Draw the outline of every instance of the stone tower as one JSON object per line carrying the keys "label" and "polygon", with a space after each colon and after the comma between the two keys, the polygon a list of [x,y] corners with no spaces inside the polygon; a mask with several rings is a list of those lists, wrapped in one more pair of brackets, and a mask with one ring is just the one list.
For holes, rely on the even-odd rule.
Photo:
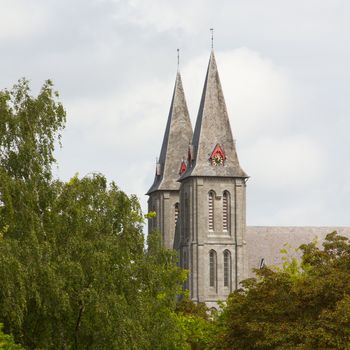
{"label": "stone tower", "polygon": [[192,300],[198,302],[204,302],[210,307],[217,307],[217,300],[225,300],[230,292],[237,288],[239,282],[247,276],[247,265],[244,240],[246,225],[245,211],[246,205],[246,198],[245,194],[247,175],[240,167],[222,90],[214,54],[212,50],[210,58],[194,133],[186,171],[180,176],[180,215],[174,243],[174,248],[179,252],[180,266],[190,271],[189,278],[185,286],[189,290]]}
{"label": "stone tower", "polygon": [[187,166],[186,162],[189,144],[192,138],[192,128],[186,102],[180,73],[177,72],[174,90],[166,127],[159,159],[156,165],[156,172],[154,182],[146,195],[149,195],[148,206],[149,211],[155,211],[157,215],[154,219],[149,220],[149,233],[155,229],[159,229],[161,233],[164,246],[169,249],[173,248],[175,228],[179,213],[179,195],[180,183],[177,181],[181,173],[185,171]]}

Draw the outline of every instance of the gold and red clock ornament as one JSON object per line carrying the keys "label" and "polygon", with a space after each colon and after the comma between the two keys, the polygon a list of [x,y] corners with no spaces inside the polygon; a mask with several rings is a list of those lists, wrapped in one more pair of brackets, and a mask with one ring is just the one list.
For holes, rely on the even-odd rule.
{"label": "gold and red clock ornament", "polygon": [[179,171],[179,175],[181,175],[185,172],[186,172],[187,169],[187,165],[185,161],[186,160],[182,160]]}
{"label": "gold and red clock ornament", "polygon": [[225,163],[226,158],[225,154],[223,150],[219,144],[217,144],[214,149],[210,156],[209,160],[212,166],[224,166],[224,161]]}

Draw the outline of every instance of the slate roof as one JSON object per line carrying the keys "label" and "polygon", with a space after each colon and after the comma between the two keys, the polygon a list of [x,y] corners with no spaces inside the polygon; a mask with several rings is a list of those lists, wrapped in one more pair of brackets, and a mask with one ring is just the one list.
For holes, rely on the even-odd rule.
{"label": "slate roof", "polygon": [[[180,180],[192,176],[246,177],[249,176],[240,168],[227,111],[217,68],[214,52],[212,50],[209,62],[195,129],[192,142],[193,148],[193,160],[189,165],[186,172],[181,176]],[[211,165],[209,159],[212,152],[218,143],[225,153],[226,158],[224,166],[215,166]]]}
{"label": "slate roof", "polygon": [[187,159],[188,149],[193,134],[184,92],[180,73],[177,72],[173,95],[165,132],[159,159],[160,169],[160,175],[155,175],[154,183],[153,184],[147,193],[148,194],[158,190],[179,190],[180,184],[177,180],[179,177],[179,172],[182,160]]}
{"label": "slate roof", "polygon": [[246,231],[246,250],[248,257],[249,276],[255,275],[252,271],[253,268],[259,268],[262,258],[266,265],[274,265],[281,266],[282,262],[281,258],[282,256],[280,252],[286,243],[291,256],[300,257],[300,253],[295,252],[296,248],[303,244],[312,242],[315,238],[319,243],[321,245],[327,234],[336,231],[341,235],[350,238],[350,227],[304,227],[292,226],[288,227],[274,226],[247,226]]}

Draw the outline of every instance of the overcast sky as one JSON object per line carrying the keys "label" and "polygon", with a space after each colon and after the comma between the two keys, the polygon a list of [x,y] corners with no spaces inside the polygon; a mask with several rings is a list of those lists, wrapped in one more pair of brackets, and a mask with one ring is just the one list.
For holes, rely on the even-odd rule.
{"label": "overcast sky", "polygon": [[67,111],[67,125],[63,135],[63,148],[56,153],[59,163],[56,175],[66,181],[77,172],[82,176],[92,172],[101,172],[128,193],[136,193],[146,211],[146,192],[153,181],[156,158],[159,154],[176,74],[176,49],[181,48],[180,68],[193,126],[196,118],[210,52],[210,28],[215,27],[214,44],[218,67],[241,165],[250,176],[247,188],[247,224],[252,225],[350,225],[350,164],[349,160],[350,138],[350,67],[350,1],[344,0],[176,0],[0,0],[0,89],[10,87],[21,77],[29,78],[34,95],[46,79],[51,78]]}

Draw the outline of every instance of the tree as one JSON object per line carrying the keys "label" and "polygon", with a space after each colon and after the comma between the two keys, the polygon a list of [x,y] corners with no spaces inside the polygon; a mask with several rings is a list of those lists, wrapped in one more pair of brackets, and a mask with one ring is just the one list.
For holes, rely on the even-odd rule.
{"label": "tree", "polygon": [[133,196],[128,196],[113,183],[109,184],[103,175],[97,174],[81,178],[75,176],[66,183],[53,179],[51,170],[55,160],[53,154],[55,141],[60,139],[60,133],[64,126],[65,113],[49,81],[45,83],[37,98],[30,96],[28,81],[22,80],[10,91],[0,92],[0,115],[5,117],[1,120],[0,133],[0,321],[4,323],[5,330],[28,349],[182,349],[183,340],[180,333],[175,311],[175,297],[184,278],[184,272],[176,267],[176,257],[159,246],[156,234],[150,236],[149,249],[145,251],[142,229],[143,218],[137,198]]}
{"label": "tree", "polygon": [[149,335],[147,344],[142,348],[147,349],[185,349],[186,341],[182,332],[182,328],[176,313],[176,297],[182,293],[182,284],[187,278],[187,271],[181,269],[177,267],[177,257],[175,252],[166,249],[162,246],[159,232],[155,231],[148,236],[148,248],[145,255],[145,259],[143,264],[139,264],[139,278],[144,288],[142,294],[146,300],[142,315],[144,319],[143,328]]}
{"label": "tree", "polygon": [[13,339],[13,337],[12,335],[4,334],[2,330],[3,326],[0,322],[0,349],[3,350],[23,350],[25,349],[21,346],[15,343]]}
{"label": "tree", "polygon": [[349,349],[350,337],[350,247],[348,239],[333,232],[327,236],[322,249],[318,247],[315,242],[301,246],[302,258],[300,264],[293,260],[281,270],[266,267],[256,271],[258,277],[244,281],[242,288],[231,294],[223,313],[220,318],[219,331],[214,343],[216,349]]}
{"label": "tree", "polygon": [[187,344],[186,349],[196,350],[207,349],[214,332],[215,332],[215,325],[216,315],[209,313],[209,310],[204,303],[195,303],[186,296],[177,303],[176,311],[178,315],[179,323],[181,324],[182,332]]}
{"label": "tree", "polygon": [[39,242],[45,242],[47,235],[45,226],[49,221],[50,207],[52,199],[51,178],[51,167],[54,162],[53,152],[55,141],[60,138],[60,131],[64,128],[65,112],[62,105],[57,100],[58,94],[53,91],[51,82],[47,81],[43,86],[37,98],[31,97],[28,81],[21,79],[13,89],[0,92],[0,113],[1,117],[0,130],[0,236],[3,238],[0,243],[0,320],[4,321],[5,329],[11,332],[19,339],[25,337],[20,330],[23,323],[29,300],[35,300],[37,296],[34,291],[29,288],[29,283],[34,283],[28,270],[34,269],[40,261]]}

